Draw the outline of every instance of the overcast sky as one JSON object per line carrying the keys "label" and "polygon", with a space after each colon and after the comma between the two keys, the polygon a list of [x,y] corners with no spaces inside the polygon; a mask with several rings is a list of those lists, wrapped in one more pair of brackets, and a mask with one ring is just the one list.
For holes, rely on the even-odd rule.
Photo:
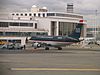
{"label": "overcast sky", "polygon": [[81,12],[85,11],[83,12],[88,11],[100,10],[100,0],[0,0],[0,10],[3,11],[14,10],[12,11],[21,10],[30,9],[32,5],[36,5],[41,7],[45,6],[51,11],[65,11],[65,10],[67,3],[73,3],[74,5],[75,13],[76,11],[80,12],[83,11]]}
{"label": "overcast sky", "polygon": [[[66,12],[66,9],[67,3],[73,3],[74,5],[74,12],[77,13],[86,14],[88,18],[89,15],[90,19],[92,18],[90,17],[96,14],[96,9],[99,16],[100,10],[100,0],[0,0],[0,12],[4,12],[9,11],[7,12],[18,11],[24,11],[28,10],[33,6],[31,5],[35,5],[41,7],[45,6],[46,7],[50,10],[48,11],[53,11]],[[99,19],[100,19],[100,17],[96,17]]]}

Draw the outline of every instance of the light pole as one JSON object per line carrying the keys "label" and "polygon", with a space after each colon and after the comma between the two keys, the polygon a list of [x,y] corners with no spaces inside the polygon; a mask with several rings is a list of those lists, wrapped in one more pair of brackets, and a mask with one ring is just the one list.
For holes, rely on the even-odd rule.
{"label": "light pole", "polygon": [[97,33],[97,10],[95,10],[95,18],[94,29],[94,33],[95,41],[96,43]]}

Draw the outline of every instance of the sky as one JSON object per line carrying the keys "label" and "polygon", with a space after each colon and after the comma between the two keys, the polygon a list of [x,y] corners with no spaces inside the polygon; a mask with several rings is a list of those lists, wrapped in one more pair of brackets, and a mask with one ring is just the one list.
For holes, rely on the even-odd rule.
{"label": "sky", "polygon": [[[100,24],[99,22],[100,18],[100,0],[0,0],[0,10],[1,14],[2,12],[6,12],[21,11],[29,11],[33,4],[34,5],[41,7],[45,7],[44,6],[48,8],[50,10],[48,11],[66,12],[66,9],[67,3],[73,3],[74,7],[74,11],[75,13],[79,13],[83,15],[84,15],[84,17],[88,22],[90,25],[94,24],[95,17],[98,21],[97,20],[97,24]],[[97,13],[96,11],[97,9]]]}
{"label": "sky", "polygon": [[0,0],[0,11],[16,11],[21,10],[30,9],[32,5],[36,5],[41,7],[45,6],[49,9],[51,10],[49,11],[65,11],[67,3],[73,3],[74,5],[75,12],[85,12],[85,11],[89,13],[90,13],[90,11],[96,10],[100,10],[99,6],[100,8],[100,0]]}

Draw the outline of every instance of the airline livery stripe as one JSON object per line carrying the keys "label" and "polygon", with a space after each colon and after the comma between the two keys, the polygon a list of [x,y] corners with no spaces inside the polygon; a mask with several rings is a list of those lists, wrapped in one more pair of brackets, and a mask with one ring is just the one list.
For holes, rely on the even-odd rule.
{"label": "airline livery stripe", "polygon": [[35,40],[31,40],[31,42],[52,42],[63,43],[70,44],[75,42],[65,42],[53,41],[43,41]]}

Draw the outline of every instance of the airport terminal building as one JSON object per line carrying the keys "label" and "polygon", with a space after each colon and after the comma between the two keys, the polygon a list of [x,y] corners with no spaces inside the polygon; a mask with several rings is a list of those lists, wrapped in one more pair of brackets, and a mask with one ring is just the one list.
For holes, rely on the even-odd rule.
{"label": "airport terminal building", "polygon": [[79,22],[79,21],[83,19],[83,16],[78,14],[71,13],[61,12],[49,12],[47,8],[46,7],[40,8],[34,5],[33,5],[30,12],[14,12],[10,13],[6,19],[3,18],[3,20],[1,17],[0,22],[0,36],[3,36],[1,37],[0,38],[1,39],[3,39],[3,37],[12,37],[10,38],[15,37],[13,38],[18,37],[16,38],[20,37],[24,38],[26,37],[30,37],[34,35],[45,35],[43,36],[47,35],[54,36],[63,35],[67,35],[71,33],[76,27],[76,26]]}

